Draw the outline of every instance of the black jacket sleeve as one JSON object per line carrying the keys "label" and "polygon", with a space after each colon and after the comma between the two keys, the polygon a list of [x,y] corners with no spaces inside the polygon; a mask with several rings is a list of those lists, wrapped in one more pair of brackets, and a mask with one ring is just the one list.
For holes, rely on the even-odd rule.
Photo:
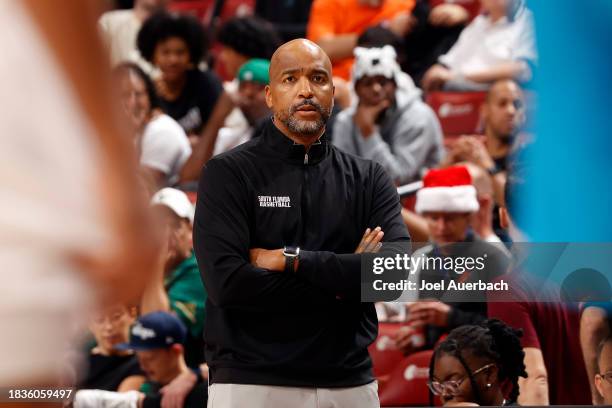
{"label": "black jacket sleeve", "polygon": [[250,240],[249,233],[247,188],[244,183],[228,164],[213,158],[203,170],[200,179],[193,234],[194,247],[197,260],[208,295],[212,303],[219,307],[237,307],[245,305],[285,304],[294,302],[325,303],[333,299],[330,295],[313,285],[290,274],[269,271],[253,266],[249,261]]}
{"label": "black jacket sleeve", "polygon": [[[361,254],[339,254],[323,251],[302,251],[297,272],[298,277],[322,288],[330,293],[350,298],[359,298],[361,293]],[[371,210],[366,224],[371,228],[380,226],[384,233],[385,255],[400,253],[409,253],[410,247],[410,237],[401,215],[401,206],[395,185],[380,164],[374,164],[372,170],[373,182]]]}

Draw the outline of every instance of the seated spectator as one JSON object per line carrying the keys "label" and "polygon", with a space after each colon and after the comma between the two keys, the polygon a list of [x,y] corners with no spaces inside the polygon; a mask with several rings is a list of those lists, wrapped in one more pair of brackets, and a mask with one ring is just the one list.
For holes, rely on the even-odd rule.
{"label": "seated spectator", "polygon": [[150,74],[152,70],[152,66],[144,60],[138,51],[136,44],[137,35],[144,21],[156,12],[166,9],[169,0],[135,0],[132,9],[116,10],[108,11],[101,16],[98,22],[99,30],[107,47],[110,54],[110,60],[112,67],[123,62],[134,62],[139,64],[144,70]]}
{"label": "seated spectator", "polygon": [[396,53],[391,45],[380,48],[355,48],[356,58],[353,73],[354,88],[358,99],[357,106],[342,111],[338,116],[334,125],[333,144],[343,150],[378,162],[384,167],[395,182],[401,184],[419,180],[426,168],[435,167],[441,159],[443,150],[441,128],[433,111],[420,98],[421,94],[415,87],[406,87],[398,88],[401,72],[396,60]]}
{"label": "seated spectator", "polygon": [[[495,204],[492,177],[488,172],[481,167],[469,162],[462,163],[468,170],[472,178],[473,184],[476,190],[479,207],[478,211],[474,213],[471,224],[473,231],[486,242],[501,244],[501,239],[496,234],[493,227],[493,213]],[[497,247],[509,255],[509,253],[504,245],[497,245]]]}
{"label": "seated spectator", "polygon": [[[591,379],[596,378],[597,373],[603,373],[606,371],[600,371],[599,361],[601,352],[601,346],[609,337],[611,332],[610,328],[611,322],[610,317],[612,314],[612,302],[587,302],[581,315],[580,324],[580,340],[588,377]],[[593,405],[600,405],[604,404],[602,394],[599,388],[609,390],[610,388],[606,382],[600,382],[604,387],[597,387],[595,382],[590,381],[592,399]],[[606,405],[611,404],[608,401]]]}
{"label": "seated spectator", "polygon": [[190,367],[198,367],[204,360],[203,327],[207,294],[202,282],[199,269],[193,252],[191,239],[194,210],[193,206],[184,192],[171,188],[165,188],[155,193],[151,200],[151,204],[161,223],[166,229],[166,245],[160,256],[160,266],[145,291],[141,304],[141,314],[160,310],[174,312],[187,328],[187,332],[184,344],[185,358]]}
{"label": "seated spectator", "polygon": [[[458,166],[437,170],[431,170],[425,175],[423,188],[417,192],[416,211],[424,217],[427,223],[432,244],[424,247],[415,252],[413,256],[422,257],[456,256],[476,258],[486,253],[487,259],[484,270],[466,270],[460,274],[444,269],[428,269],[413,273],[422,281],[431,282],[447,281],[454,280],[462,282],[489,282],[506,272],[509,262],[508,257],[499,249],[485,242],[470,229],[471,217],[479,208],[475,190],[469,173],[465,167]],[[431,301],[426,299],[438,299],[443,295],[438,291],[422,291],[419,295],[420,302],[407,303],[408,329],[402,331],[396,340],[396,345],[407,354],[415,351],[409,341],[412,335],[410,328],[425,326],[425,347],[432,347],[441,335],[464,324],[478,324],[486,318],[487,309],[485,292],[472,291],[467,299],[456,298],[445,303],[435,300]]]}
{"label": "seated spectator", "polygon": [[355,47],[359,36],[369,27],[381,24],[389,29],[401,38],[411,29],[413,22],[410,14],[414,6],[414,0],[314,0],[307,29],[307,38],[317,43],[331,59],[333,66],[333,75],[344,79],[349,80]]}
{"label": "seated spectator", "polygon": [[271,24],[256,17],[238,17],[228,20],[221,28],[216,38],[222,47],[219,58],[223,65],[224,71],[231,81],[224,83],[224,90],[215,105],[209,121],[203,130],[200,137],[190,138],[194,149],[194,162],[198,165],[195,167],[189,164],[181,176],[181,181],[185,183],[192,182],[199,177],[200,167],[212,156],[217,136],[221,128],[226,127],[233,128],[240,132],[248,130],[249,124],[238,108],[240,104],[240,96],[238,90],[238,82],[235,78],[241,66],[251,59],[270,59],[276,48],[280,43],[278,36]]}
{"label": "seated spectator", "polygon": [[256,129],[260,123],[272,114],[266,104],[265,95],[265,88],[269,83],[269,68],[270,64],[269,60],[261,59],[251,59],[241,67],[237,74],[237,78],[239,83],[238,90],[238,107],[247,121],[248,125],[248,129],[236,129],[225,127],[219,130],[213,155],[219,154],[229,150],[251,139],[254,135]]}
{"label": "seated spectator", "polygon": [[122,63],[114,70],[115,78],[119,84],[123,108],[128,117],[135,143],[140,155],[140,164],[144,169],[145,179],[154,190],[164,186],[171,185],[178,180],[179,172],[191,154],[191,148],[185,132],[177,122],[169,116],[161,112],[152,81],[140,67],[133,63]]}
{"label": "seated spectator", "polygon": [[402,68],[412,77],[415,82],[420,84],[423,76],[429,67],[435,64],[440,56],[448,52],[455,43],[464,28],[469,21],[470,16],[468,11],[458,2],[451,0],[444,1],[432,7],[430,0],[417,0],[412,15],[415,20],[414,26],[404,39],[403,50],[407,57],[401,64]]}
{"label": "seated spectator", "polygon": [[521,331],[508,326],[499,320],[492,319],[477,325],[468,325],[459,327],[450,332],[447,338],[436,347],[430,363],[429,378],[429,385],[433,395],[439,395],[444,406],[473,404],[485,406],[500,406],[515,405],[519,395],[519,377],[527,377],[523,360],[524,354],[520,345]]}
{"label": "seated spectator", "polygon": [[255,14],[259,17],[264,19],[272,23],[279,34],[283,43],[294,39],[306,37],[306,30],[311,8],[312,0],[303,0],[276,2],[271,2],[268,0],[257,0],[255,3]]}
{"label": "seated spectator", "polygon": [[530,64],[535,63],[536,57],[533,29],[533,18],[531,13],[523,4],[521,0],[481,0],[483,13],[475,18],[463,31],[455,44],[448,53],[439,57],[439,63],[431,67],[425,74],[422,81],[423,89],[427,91],[440,90],[482,90],[498,79],[513,79],[525,81],[531,78]]}
{"label": "seated spectator", "polygon": [[597,373],[594,378],[594,383],[598,393],[601,396],[603,405],[612,405],[612,337],[608,336],[600,343],[597,352]]}
{"label": "seated spectator", "polygon": [[162,12],[154,15],[145,22],[138,35],[137,40],[138,49],[144,58],[161,70],[161,76],[156,82],[156,88],[160,98],[160,105],[163,110],[180,124],[188,135],[200,133],[208,120],[214,106],[221,92],[221,83],[215,74],[210,71],[202,71],[197,67],[203,57],[206,45],[204,29],[198,21],[193,17],[185,15],[175,15]]}
{"label": "seated spectator", "polygon": [[[521,270],[520,265],[514,265],[511,272],[504,276],[509,286],[512,302],[507,302],[507,296],[490,292],[488,299],[488,317],[502,320],[512,326],[523,330],[524,335],[521,340],[521,345],[525,354],[524,360],[528,377],[519,382],[521,397],[518,402],[523,405],[588,405],[591,401],[589,382],[579,339],[580,317],[578,304],[562,303],[559,288]],[[526,242],[520,224],[515,223],[515,215],[517,211],[517,199],[516,188],[524,182],[516,175],[508,178],[505,195],[505,205],[500,209],[502,226],[508,229],[514,242]],[[572,382],[567,382],[567,372],[572,373]],[[506,298],[498,299],[498,295]]]}
{"label": "seated spectator", "polygon": [[509,158],[514,148],[516,135],[525,120],[524,97],[521,89],[515,81],[508,79],[495,81],[489,90],[481,111],[484,130],[484,142],[481,137],[467,136],[462,136],[451,145],[442,166],[465,161],[471,162],[485,169],[492,176],[495,205],[493,212],[493,229],[506,242],[505,232],[500,228],[498,207],[503,204],[503,196]]}
{"label": "seated spectator", "polygon": [[266,21],[260,18],[252,16],[246,17],[235,17],[227,21],[221,26],[217,35],[216,39],[221,45],[221,50],[219,58],[223,65],[225,73],[231,78],[235,78],[241,66],[245,64],[248,60],[256,58],[270,60],[275,50],[282,43],[273,25]]}
{"label": "seated spectator", "polygon": [[[182,182],[191,181],[197,181],[200,175],[201,169],[212,156],[228,151],[242,143],[246,142],[256,135],[258,126],[262,120],[268,118],[271,113],[265,102],[265,87],[269,82],[269,61],[264,59],[251,59],[239,69],[237,77],[239,83],[237,105],[248,124],[246,128],[225,126],[206,140],[196,145],[192,155],[185,165],[181,173]],[[210,147],[214,144],[214,150]]]}
{"label": "seated spectator", "polygon": [[[141,386],[139,391],[134,391],[119,393],[97,390],[81,390],[76,393],[74,401],[75,408],[85,408],[101,406],[126,407],[135,408],[161,407],[162,394],[161,390],[182,374],[189,371],[184,359],[183,343],[186,335],[186,329],[177,317],[165,312],[155,312],[140,316],[130,330],[130,342],[119,344],[117,348],[135,351],[142,369],[146,373],[147,381]],[[207,400],[207,385],[200,381],[189,391],[184,401],[183,407],[195,407],[200,408],[206,406]]]}
{"label": "seated spectator", "polygon": [[81,388],[123,392],[133,390],[138,390],[145,380],[144,374],[138,365],[138,361],[134,353],[128,350],[124,351],[117,350],[114,346],[128,341],[130,326],[135,321],[135,310],[120,304],[115,304],[97,313],[91,320],[89,327],[95,338],[96,346],[89,352],[87,370],[84,378],[78,387]]}

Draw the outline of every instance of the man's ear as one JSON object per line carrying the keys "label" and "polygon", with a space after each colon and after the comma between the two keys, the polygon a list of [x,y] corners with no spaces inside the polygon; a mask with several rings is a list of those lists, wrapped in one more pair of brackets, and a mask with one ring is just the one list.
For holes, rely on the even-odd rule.
{"label": "man's ear", "polygon": [[266,85],[265,88],[265,94],[266,104],[270,110],[271,109],[273,108],[273,103],[271,94],[271,90],[269,85]]}
{"label": "man's ear", "polygon": [[488,101],[485,101],[480,107],[480,115],[481,123],[485,123],[486,122],[489,111],[488,110]]}
{"label": "man's ear", "polygon": [[500,207],[499,209],[500,223],[501,227],[505,229],[508,229],[510,225],[510,221],[508,212],[506,207]]}
{"label": "man's ear", "polygon": [[182,355],[184,351],[184,348],[182,344],[174,343],[176,344],[172,344],[171,349],[172,353],[176,355]]}
{"label": "man's ear", "polygon": [[604,396],[602,388],[602,381],[603,381],[602,377],[598,374],[595,375],[594,383],[598,393],[603,398]]}

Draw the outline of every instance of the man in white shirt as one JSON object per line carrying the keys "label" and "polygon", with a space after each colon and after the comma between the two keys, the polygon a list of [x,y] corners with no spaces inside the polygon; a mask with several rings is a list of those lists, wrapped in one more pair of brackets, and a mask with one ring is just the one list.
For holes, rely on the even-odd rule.
{"label": "man in white shirt", "polygon": [[265,103],[265,87],[269,82],[269,61],[264,59],[252,59],[240,67],[237,75],[238,85],[238,91],[237,105],[246,120],[247,126],[234,128],[225,126],[219,130],[215,144],[213,155],[216,155],[228,151],[252,138],[262,120],[266,119],[272,114]]}
{"label": "man in white shirt", "polygon": [[487,89],[488,85],[498,79],[511,78],[521,81],[528,81],[532,75],[528,63],[534,63],[537,57],[534,38],[532,13],[523,5],[521,0],[482,0],[483,13],[477,17],[464,29],[457,42],[448,53],[439,58],[439,63],[431,67],[425,74],[422,82],[423,88],[427,91],[440,90],[474,90]]}

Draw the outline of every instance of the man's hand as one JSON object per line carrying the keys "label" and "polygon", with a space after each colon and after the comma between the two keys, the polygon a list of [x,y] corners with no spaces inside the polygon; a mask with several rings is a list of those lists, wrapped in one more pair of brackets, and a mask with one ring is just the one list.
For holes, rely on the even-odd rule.
{"label": "man's hand", "polygon": [[495,164],[483,142],[472,136],[463,136],[454,142],[452,149],[454,156],[460,161],[468,161],[486,169],[492,168]]}
{"label": "man's hand", "polygon": [[454,4],[443,3],[436,6],[430,11],[429,20],[430,24],[435,26],[450,27],[465,23],[469,20],[469,14],[466,9],[461,6]]}
{"label": "man's hand", "polygon": [[189,370],[180,374],[176,377],[159,391],[162,395],[161,406],[163,408],[182,408],[186,397],[196,384],[197,380],[196,374],[193,371]]}
{"label": "man's hand", "polygon": [[375,132],[376,120],[381,112],[390,106],[388,100],[384,100],[375,105],[365,105],[360,103],[357,107],[355,114],[353,118],[355,124],[359,127],[361,135],[366,138],[370,136]]}
{"label": "man's hand", "polygon": [[397,333],[396,332],[392,339],[394,341],[396,348],[400,350],[404,355],[408,355],[413,353],[418,350],[413,341],[413,337],[418,331],[412,326],[408,325],[400,327]]}
{"label": "man's hand", "polygon": [[448,318],[451,309],[450,306],[439,301],[421,301],[413,303],[407,305],[408,320],[412,326],[417,327],[425,325],[430,325],[440,327],[446,327],[448,324]]}
{"label": "man's hand", "polygon": [[443,85],[451,79],[452,79],[453,75],[451,71],[443,66],[439,64],[435,64],[426,72],[423,78],[422,83],[423,89],[427,92],[429,92],[441,89]]}
{"label": "man's hand", "polygon": [[405,36],[414,28],[417,23],[417,19],[409,12],[402,12],[393,17],[388,23],[387,28],[399,37],[403,38]]}
{"label": "man's hand", "polygon": [[384,235],[384,233],[380,227],[376,227],[374,230],[367,228],[358,246],[355,251],[356,254],[365,253],[377,253],[380,249],[382,245],[381,241]]}
{"label": "man's hand", "polygon": [[250,262],[256,267],[269,270],[269,271],[282,272],[285,270],[285,258],[283,253],[283,249],[270,250],[259,248],[254,248],[250,250]]}

